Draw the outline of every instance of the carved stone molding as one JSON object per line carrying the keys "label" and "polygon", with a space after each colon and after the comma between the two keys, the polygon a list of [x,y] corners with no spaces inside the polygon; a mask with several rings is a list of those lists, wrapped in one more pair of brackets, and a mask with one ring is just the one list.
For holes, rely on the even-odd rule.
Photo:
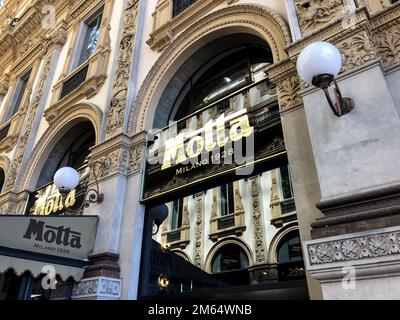
{"label": "carved stone molding", "polygon": [[195,196],[195,232],[194,259],[194,263],[198,268],[202,268],[203,249],[203,245],[202,241],[203,237],[204,203],[204,194],[202,193]]}
{"label": "carved stone molding", "polygon": [[29,196],[29,192],[25,191],[18,193],[13,192],[9,192],[3,193],[0,197],[0,215],[10,214],[13,215],[20,215],[24,214],[24,210],[26,202],[27,201]]}
{"label": "carved stone molding", "polygon": [[128,173],[129,175],[134,174],[143,173],[145,166],[145,156],[147,151],[146,148],[147,145],[146,140],[147,132],[142,132],[135,135],[131,138],[131,146],[129,152],[129,158]]}
{"label": "carved stone molding", "polygon": [[[100,181],[111,178],[118,174],[126,176],[128,174],[130,159],[130,152],[131,144],[130,139],[125,135],[121,134],[93,147],[89,161],[89,165],[94,165],[94,169],[97,175],[98,180]],[[94,182],[92,178],[90,182]]]}
{"label": "carved stone molding", "polygon": [[261,190],[260,179],[258,176],[250,180],[251,195],[252,218],[254,231],[255,251],[256,255],[255,260],[256,263],[262,263],[266,261],[266,258],[264,242],[264,234],[262,216],[263,208],[262,210]]}
{"label": "carved stone molding", "polygon": [[74,284],[72,292],[72,300],[116,300],[120,299],[121,293],[121,288],[122,282],[120,279],[101,277],[96,277],[92,278],[83,279],[78,283]]}
{"label": "carved stone molding", "polygon": [[342,72],[350,71],[365,64],[370,61],[375,59],[376,57],[373,46],[371,42],[369,34],[365,30],[361,30],[360,32],[353,35],[338,43],[337,45],[342,54],[343,60]]}
{"label": "carved stone molding", "polygon": [[107,138],[119,133],[123,132],[124,123],[125,121],[126,107],[130,75],[132,64],[132,59],[135,43],[135,37],[139,6],[139,0],[130,0],[127,5],[125,12],[122,38],[120,41],[119,56],[117,64],[117,69],[113,89],[111,101],[109,108],[107,117],[106,134]]}
{"label": "carved stone molding", "polygon": [[0,79],[0,97],[6,95],[9,88],[9,86],[10,76],[8,74],[4,74]]}
{"label": "carved stone molding", "polygon": [[317,29],[321,28],[331,23],[336,20],[341,19],[344,15],[344,5],[342,0],[295,0],[295,4],[299,22],[301,30],[303,35],[309,34],[313,32]]}
{"label": "carved stone molding", "polygon": [[287,110],[290,108],[298,106],[302,104],[303,102],[300,92],[302,88],[301,84],[301,80],[297,74],[298,73],[292,72],[294,73],[289,74],[283,79],[277,82],[277,92],[279,104],[281,110]]}
{"label": "carved stone molding", "polygon": [[388,23],[374,30],[373,35],[373,41],[375,45],[377,54],[382,60],[384,67],[387,68],[400,63],[400,18],[396,20]]}
{"label": "carved stone molding", "polygon": [[362,260],[382,257],[396,255],[400,256],[400,231],[398,226],[393,228],[381,229],[354,234],[350,234],[305,242],[308,264],[311,266],[345,262],[356,262]]}

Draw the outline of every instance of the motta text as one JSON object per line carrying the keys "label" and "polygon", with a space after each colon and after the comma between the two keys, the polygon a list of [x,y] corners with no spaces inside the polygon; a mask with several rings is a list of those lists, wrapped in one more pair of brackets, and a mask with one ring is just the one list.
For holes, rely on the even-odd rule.
{"label": "motta text", "polygon": [[50,244],[55,244],[78,249],[81,248],[81,233],[71,230],[71,228],[62,226],[52,226],[42,221],[34,219],[30,219],[30,221],[26,231],[23,237],[25,239],[33,240]]}
{"label": "motta text", "polygon": [[[196,158],[205,151],[210,152],[217,147],[222,148],[230,142],[235,142],[250,136],[254,132],[254,128],[250,124],[246,108],[239,111],[228,115],[223,114],[215,120],[210,120],[203,128],[190,132],[183,131],[176,136],[165,141],[165,149],[163,155],[163,162],[161,170],[169,169],[172,165],[184,163],[189,159]],[[226,126],[228,123],[230,127],[227,133]]]}

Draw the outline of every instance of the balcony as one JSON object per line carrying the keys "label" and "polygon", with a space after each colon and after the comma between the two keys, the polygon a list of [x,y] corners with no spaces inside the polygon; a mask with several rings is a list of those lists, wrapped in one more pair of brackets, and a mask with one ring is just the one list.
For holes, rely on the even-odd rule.
{"label": "balcony", "polygon": [[224,236],[232,235],[241,236],[246,229],[244,214],[244,211],[240,210],[230,214],[223,216],[213,218],[210,220],[211,226],[209,237],[212,241],[216,242],[220,238]]}
{"label": "balcony", "polygon": [[75,73],[68,79],[63,83],[61,92],[60,99],[62,99],[66,96],[74,91],[79,88],[79,87],[86,79],[88,71],[88,65],[85,65],[84,67],[80,69]]}
{"label": "balcony", "polygon": [[164,231],[161,235],[162,241],[162,243],[167,243],[171,249],[177,248],[184,249],[185,249],[190,242],[190,227],[187,225],[177,229],[168,231]]}
{"label": "balcony", "polygon": [[284,224],[288,222],[297,220],[295,200],[294,198],[289,198],[291,199],[286,199],[282,201],[271,203],[272,213],[271,224],[278,228],[282,227]]}

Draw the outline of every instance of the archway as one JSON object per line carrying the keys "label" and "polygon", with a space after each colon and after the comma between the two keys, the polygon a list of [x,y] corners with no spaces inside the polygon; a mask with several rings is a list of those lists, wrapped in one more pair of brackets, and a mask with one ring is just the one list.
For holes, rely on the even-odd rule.
{"label": "archway", "polygon": [[256,5],[236,5],[210,14],[191,26],[178,37],[164,52],[148,74],[140,90],[131,111],[129,119],[129,134],[152,128],[158,105],[162,95],[173,77],[189,58],[201,49],[215,40],[227,35],[240,33],[253,35],[263,40],[271,48],[274,64],[288,58],[284,48],[289,45],[291,41],[289,29],[284,19],[268,7]]}
{"label": "archway", "polygon": [[75,126],[85,122],[90,122],[95,134],[95,142],[97,145],[100,141],[100,131],[103,113],[98,107],[92,104],[83,104],[85,103],[73,106],[59,116],[60,121],[52,123],[50,126],[42,136],[31,153],[26,165],[25,168],[21,168],[21,172],[18,178],[16,185],[18,189],[33,191],[37,186],[39,181],[39,177],[50,154],[58,142]]}
{"label": "archway", "polygon": [[[267,281],[278,281],[277,276],[267,278],[272,268],[266,259],[270,238],[262,233],[267,229],[263,224],[270,223],[263,218],[270,214],[272,198],[283,213],[292,213],[292,206],[282,206],[295,200],[283,198],[279,167],[287,165],[287,161],[275,87],[265,72],[267,67],[285,58],[284,47],[288,43],[278,18],[263,7],[243,5],[219,11],[203,19],[185,32],[165,51],[151,71],[141,89],[130,118],[130,134],[146,129],[163,128],[171,121],[177,121],[173,129],[155,143],[150,150],[155,155],[166,153],[169,149],[163,143],[172,137],[186,137],[188,141],[179,142],[179,150],[196,160],[202,151],[208,158],[214,151],[217,141],[211,141],[209,149],[205,148],[206,139],[201,136],[209,124],[216,127],[209,136],[208,143],[223,131],[229,133],[218,141],[218,146],[234,152],[234,148],[225,144],[229,139],[248,144],[240,135],[242,126],[248,129],[247,133],[257,139],[257,168],[242,178],[234,177],[235,163],[232,167],[216,166],[211,162],[198,162],[190,168],[178,161],[174,165],[165,162],[147,165],[142,201],[149,207],[164,203],[170,207],[177,198],[182,199],[181,221],[172,227],[164,223],[158,235],[145,235],[143,250],[141,296],[157,295],[152,286],[151,275],[162,271],[151,264],[151,252],[159,252],[160,248],[179,248],[191,257],[192,264],[185,267],[177,264],[172,268],[188,271],[177,275],[165,267],[164,274],[170,274],[170,294],[179,294],[179,282],[189,274],[195,290],[248,286],[257,275],[259,287],[251,286],[252,291],[260,290],[265,294],[270,288],[261,288]],[[243,123],[234,130],[231,126],[243,114]],[[275,26],[267,30],[258,24],[262,20],[267,27],[275,20]],[[274,183],[274,195],[266,191]],[[243,20],[239,22],[235,16],[238,12]],[[195,153],[195,145],[200,149],[200,153]],[[265,198],[270,202],[262,205]],[[145,225],[151,225],[151,221],[147,220]],[[226,188],[220,187],[227,184],[231,187]],[[222,119],[223,123],[219,124],[217,119]],[[227,12],[234,14],[228,17]]]}

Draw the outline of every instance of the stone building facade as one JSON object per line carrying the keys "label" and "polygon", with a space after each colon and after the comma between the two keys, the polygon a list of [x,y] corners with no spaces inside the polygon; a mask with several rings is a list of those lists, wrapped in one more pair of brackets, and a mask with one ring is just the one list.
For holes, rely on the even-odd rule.
{"label": "stone building facade", "polygon": [[[154,240],[170,255],[176,255],[205,273],[204,278],[222,271],[217,258],[229,261],[221,250],[225,245],[236,246],[236,257],[245,257],[238,268],[249,271],[248,284],[261,284],[265,292],[280,283],[280,250],[286,246],[291,263],[296,262],[296,235],[300,240],[305,264],[285,271],[305,278],[310,299],[349,299],[400,298],[398,287],[400,221],[396,212],[399,206],[400,94],[400,3],[393,0],[199,0],[195,1],[171,0],[2,0],[0,4],[0,177],[1,184],[0,209],[1,215],[63,215],[52,182],[57,168],[73,165],[82,172],[81,191],[76,190],[77,200],[97,184],[105,199],[80,210],[78,215],[99,217],[93,252],[81,279],[57,287],[48,296],[55,299],[136,299],[156,294],[156,283],[146,272]],[[147,194],[151,169],[147,163],[150,138],[155,129],[166,127],[172,120],[184,123],[182,128],[197,130],[220,115],[245,109],[257,133],[267,138],[258,144],[262,158],[256,165],[256,172],[242,177],[225,176],[217,170],[213,175],[199,167],[195,171],[205,179],[191,176],[152,183],[157,187]],[[337,79],[343,94],[355,100],[355,110],[338,119],[330,111],[323,92],[302,82],[296,71],[296,58],[306,45],[321,39],[333,43],[342,53],[343,67]],[[169,215],[152,237],[149,208],[166,202]],[[209,88],[207,82],[216,71],[226,73],[222,92]],[[1,266],[0,286],[5,284],[6,271],[20,277],[30,266],[17,270]],[[356,277],[355,288],[347,288],[342,284],[345,276]],[[238,67],[233,72],[229,63],[223,64],[225,57],[237,58]],[[173,282],[172,270],[160,270]],[[205,89],[199,109],[195,102]],[[207,113],[215,105],[222,109]],[[38,210],[39,199],[44,201]],[[239,67],[246,61],[246,68]]]}

